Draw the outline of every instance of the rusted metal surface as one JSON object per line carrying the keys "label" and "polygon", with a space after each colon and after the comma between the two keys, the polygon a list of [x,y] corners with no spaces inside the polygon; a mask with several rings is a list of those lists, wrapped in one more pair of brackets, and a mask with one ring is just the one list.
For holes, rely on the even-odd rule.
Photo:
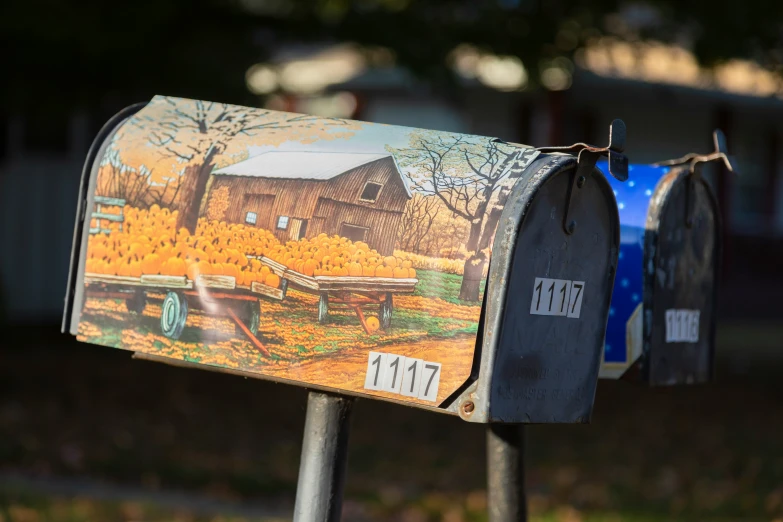
{"label": "rusted metal surface", "polygon": [[590,155],[594,155],[596,159],[600,156],[607,156],[610,174],[622,182],[628,179],[628,159],[621,153],[625,150],[626,134],[626,126],[622,120],[616,119],[610,124],[609,139],[609,144],[605,147],[597,147],[581,142],[568,146],[541,147],[537,149],[543,153],[562,153],[576,155],[581,165],[591,160],[582,156]]}
{"label": "rusted metal surface", "polygon": [[700,164],[715,161],[721,161],[729,172],[736,173],[734,160],[728,153],[725,135],[720,129],[716,129],[713,133],[713,142],[715,149],[712,153],[704,154],[690,153],[680,158],[659,162],[653,165],[660,166],[673,166],[688,165],[690,173],[696,173]]}

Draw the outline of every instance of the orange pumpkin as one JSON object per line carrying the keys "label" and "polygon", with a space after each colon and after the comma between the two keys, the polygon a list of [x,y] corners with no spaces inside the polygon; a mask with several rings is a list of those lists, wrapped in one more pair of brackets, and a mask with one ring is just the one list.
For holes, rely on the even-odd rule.
{"label": "orange pumpkin", "polygon": [[154,253],[150,253],[145,255],[141,263],[141,269],[144,274],[156,275],[160,273],[161,264],[161,260],[159,255]]}
{"label": "orange pumpkin", "polygon": [[369,316],[366,320],[366,324],[368,329],[371,333],[377,331],[380,326],[380,324],[378,318],[374,316]]}
{"label": "orange pumpkin", "polygon": [[239,274],[239,270],[237,266],[235,264],[227,263],[223,265],[223,275],[230,276],[236,278],[237,278]]}
{"label": "orange pumpkin", "polygon": [[129,266],[129,275],[133,277],[140,277],[142,274],[142,266],[141,261],[137,258],[130,261]]}
{"label": "orange pumpkin", "polygon": [[348,275],[356,277],[361,276],[363,272],[361,264],[357,262],[351,262],[348,266]]}
{"label": "orange pumpkin", "polygon": [[130,258],[125,258],[119,261],[117,268],[117,275],[120,276],[126,277],[130,275]]}
{"label": "orange pumpkin", "polygon": [[278,288],[280,284],[280,277],[275,274],[271,273],[267,275],[266,276],[264,282],[267,285],[274,288]]}
{"label": "orange pumpkin", "polygon": [[198,269],[198,262],[190,262],[187,268],[186,274],[187,278],[191,280],[195,280],[199,274],[200,273]]}
{"label": "orange pumpkin", "polygon": [[315,270],[318,265],[318,263],[312,259],[308,259],[304,262],[303,267],[303,273],[308,276],[313,276]]}
{"label": "orange pumpkin", "polygon": [[243,279],[243,284],[247,286],[253,285],[252,284],[252,283],[258,280],[257,274],[249,271],[245,271],[241,273],[244,274]]}
{"label": "orange pumpkin", "polygon": [[187,267],[184,260],[179,257],[172,257],[164,264],[165,268],[164,274],[174,276],[185,276],[187,273]]}
{"label": "orange pumpkin", "polygon": [[209,262],[205,260],[202,260],[197,263],[197,270],[199,274],[207,275],[212,273],[211,270],[212,270],[212,266]]}
{"label": "orange pumpkin", "polygon": [[210,261],[214,263],[226,263],[227,259],[227,257],[226,253],[220,250],[216,250],[211,253],[210,257]]}

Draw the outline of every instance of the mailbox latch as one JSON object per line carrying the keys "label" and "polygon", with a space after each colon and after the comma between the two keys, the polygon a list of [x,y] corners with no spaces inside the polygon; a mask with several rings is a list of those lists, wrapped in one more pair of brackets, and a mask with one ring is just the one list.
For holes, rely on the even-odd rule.
{"label": "mailbox latch", "polygon": [[722,161],[727,170],[733,173],[737,173],[733,157],[728,154],[725,135],[719,128],[713,131],[714,152],[706,154],[690,153],[680,158],[659,162],[652,165],[655,166],[680,166],[688,165],[690,174],[687,187],[686,208],[686,225],[689,229],[693,224],[692,210],[695,205],[695,185],[699,180],[701,173],[700,168],[702,164],[714,161]]}
{"label": "mailbox latch", "polygon": [[610,174],[620,181],[628,180],[628,159],[624,154],[626,135],[626,127],[623,121],[616,118],[610,125],[609,134],[609,144],[605,147],[596,147],[582,142],[563,147],[545,147],[536,149],[543,153],[561,153],[577,155],[578,161],[578,167],[572,176],[563,222],[563,228],[568,235],[573,234],[577,224],[570,216],[570,209],[576,193],[583,187],[594,168],[596,163],[601,156],[607,156]]}

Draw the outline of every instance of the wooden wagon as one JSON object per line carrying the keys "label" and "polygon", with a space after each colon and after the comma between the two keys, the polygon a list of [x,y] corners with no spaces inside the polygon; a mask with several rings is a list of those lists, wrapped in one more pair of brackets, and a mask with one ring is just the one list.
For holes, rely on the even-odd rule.
{"label": "wooden wagon", "polygon": [[281,286],[284,296],[289,284],[308,293],[319,295],[318,318],[320,324],[326,323],[330,304],[349,308],[355,312],[366,333],[372,333],[367,323],[362,308],[366,306],[378,306],[380,327],[384,330],[390,328],[393,312],[393,293],[413,293],[419,279],[413,278],[367,277],[355,276],[307,276],[269,258],[259,256],[258,259],[274,273],[281,278]]}
{"label": "wooden wagon", "polygon": [[260,319],[262,299],[283,300],[284,291],[255,281],[251,286],[237,285],[234,276],[210,275],[200,275],[193,281],[184,276],[146,275],[139,277],[119,276],[87,273],[84,278],[86,296],[124,300],[128,311],[135,314],[141,314],[150,300],[161,299],[155,296],[166,293],[162,299],[160,323],[162,334],[176,341],[182,334],[190,309],[197,309],[208,315],[229,316],[240,330],[265,356],[270,354],[257,337]]}

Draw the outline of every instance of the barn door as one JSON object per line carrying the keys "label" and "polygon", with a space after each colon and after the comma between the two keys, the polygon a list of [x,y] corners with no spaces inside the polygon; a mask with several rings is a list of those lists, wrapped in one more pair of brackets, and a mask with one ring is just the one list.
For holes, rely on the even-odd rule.
{"label": "barn door", "polygon": [[307,220],[296,218],[291,218],[289,228],[289,236],[291,240],[298,240],[304,237],[306,233],[307,227]]}

